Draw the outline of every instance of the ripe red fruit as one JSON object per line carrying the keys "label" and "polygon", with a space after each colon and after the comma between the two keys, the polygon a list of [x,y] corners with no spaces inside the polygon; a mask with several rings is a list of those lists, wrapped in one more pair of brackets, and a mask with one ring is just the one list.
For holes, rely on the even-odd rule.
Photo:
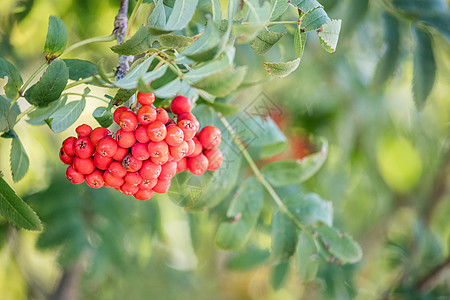
{"label": "ripe red fruit", "polygon": [[131,172],[136,172],[140,169],[142,165],[142,161],[137,159],[130,154],[127,154],[122,161],[122,165],[126,171]]}
{"label": "ripe red fruit", "polygon": [[211,149],[216,147],[220,144],[221,140],[221,136],[222,136],[220,131],[217,127],[213,126],[205,126],[200,132],[198,137],[200,142],[205,149]]}
{"label": "ripe red fruit", "polygon": [[168,112],[163,108],[156,108],[156,112],[157,116],[156,115],[156,120],[162,122],[164,124],[166,124],[167,123],[169,119]]}
{"label": "ripe red fruit", "polygon": [[146,143],[150,142],[150,139],[147,133],[147,126],[145,125],[139,125],[135,131],[134,132],[135,137],[138,142],[142,143]]}
{"label": "ripe red fruit", "polygon": [[147,125],[155,121],[157,116],[156,111],[153,107],[149,106],[143,106],[138,110],[137,114],[137,118],[140,124],[145,125]]}
{"label": "ripe red fruit", "polygon": [[148,180],[156,178],[158,178],[161,172],[161,165],[156,164],[148,160],[144,161],[140,170],[139,169],[139,173],[143,179],[147,179]]}
{"label": "ripe red fruit", "polygon": [[124,177],[127,173],[127,172],[122,165],[123,164],[117,161],[113,161],[108,168],[108,172],[115,177]]}
{"label": "ripe red fruit", "polygon": [[84,175],[76,171],[72,166],[68,166],[67,170],[66,171],[66,176],[69,181],[74,184],[79,184],[85,181]]}
{"label": "ripe red fruit", "polygon": [[86,158],[74,157],[73,164],[73,168],[78,172],[82,174],[88,174],[92,173],[95,169],[95,167],[94,162],[92,157]]}
{"label": "ripe red fruit", "polygon": [[209,149],[204,151],[204,154],[208,160],[208,170],[213,171],[219,169],[223,161],[223,154],[221,150],[217,148],[212,148],[214,149]]}
{"label": "ripe red fruit", "polygon": [[184,141],[178,146],[171,146],[169,147],[170,151],[170,155],[176,160],[182,159],[182,158],[186,156],[189,150],[189,147],[186,141]]}
{"label": "ripe red fruit", "polygon": [[162,122],[158,121],[155,121],[148,125],[147,132],[148,135],[152,142],[153,141],[158,142],[164,140],[167,134],[166,127]]}
{"label": "ripe red fruit", "polygon": [[103,127],[98,127],[94,129],[90,135],[90,139],[95,148],[96,144],[97,146],[98,141],[110,135],[110,131],[107,129]]}
{"label": "ripe red fruit", "polygon": [[169,147],[165,141],[162,141],[158,142],[150,142],[148,145],[148,151],[151,157],[156,157],[163,156],[169,153]]}
{"label": "ripe red fruit", "polygon": [[162,165],[168,162],[169,158],[169,154],[165,154],[157,157],[151,157],[151,162],[156,163],[154,164]]}
{"label": "ripe red fruit", "polygon": [[118,146],[116,153],[113,157],[114,160],[117,161],[122,161],[126,154],[128,154],[129,149]]}
{"label": "ripe red fruit", "polygon": [[81,158],[86,158],[91,157],[95,149],[91,141],[88,137],[81,137],[76,140],[75,144],[74,151],[77,156]]}
{"label": "ripe red fruit", "polygon": [[175,162],[167,162],[167,163],[161,166],[161,173],[159,177],[157,178],[161,179],[166,180],[173,178],[173,176],[175,176],[177,168],[177,163]]}
{"label": "ripe red fruit", "polygon": [[70,156],[74,156],[75,155],[74,148],[75,143],[77,139],[78,138],[72,137],[68,137],[68,138],[64,140],[63,144],[63,148],[65,153]]}
{"label": "ripe red fruit", "polygon": [[141,143],[137,143],[131,148],[131,152],[133,156],[139,160],[145,160],[149,158],[150,156],[150,154],[148,150],[148,145],[146,144]]}
{"label": "ripe red fruit", "polygon": [[152,189],[156,184],[158,180],[157,178],[152,178],[154,179],[143,179],[140,185],[139,184],[139,189],[143,190],[146,189]]}
{"label": "ripe red fruit", "polygon": [[103,176],[105,184],[105,185],[107,184],[112,187],[114,188],[118,188],[122,185],[124,184],[124,179],[121,177],[117,177],[113,176],[108,170],[103,173]]}
{"label": "ripe red fruit", "polygon": [[192,157],[193,157],[197,156],[202,153],[203,149],[203,147],[198,138],[194,137],[192,140],[195,144],[195,148],[193,152],[189,155],[187,156]]}
{"label": "ripe red fruit", "polygon": [[184,134],[182,130],[178,126],[174,125],[170,125],[166,127],[167,134],[165,139],[166,143],[170,146],[177,146],[181,144],[183,142],[184,138]]}
{"label": "ripe red fruit", "polygon": [[67,155],[64,151],[64,147],[61,147],[59,154],[60,159],[63,163],[68,165],[72,164],[73,160],[73,156],[71,156]]}
{"label": "ripe red fruit", "polygon": [[[188,146],[188,150],[186,154],[186,156],[188,156],[192,155],[193,152],[194,154],[196,144],[195,143],[193,139],[189,140],[186,141],[186,142]],[[201,150],[200,151],[197,155],[200,154]],[[199,141],[198,143],[200,144]]]}
{"label": "ripe red fruit", "polygon": [[109,165],[113,162],[113,158],[105,156],[102,155],[97,152],[94,155],[94,163],[95,167],[101,170],[105,170],[108,169]]}
{"label": "ripe red fruit", "polygon": [[153,188],[153,191],[157,193],[166,193],[169,189],[171,184],[171,180],[169,178],[168,180],[158,179],[157,183],[156,184]]}
{"label": "ripe red fruit", "polygon": [[155,101],[155,97],[153,93],[150,93],[138,92],[137,97],[138,102],[142,105],[151,105]]}
{"label": "ripe red fruit", "polygon": [[205,155],[201,154],[200,155],[188,159],[188,167],[191,172],[195,175],[201,175],[205,173],[208,168],[208,160]]}
{"label": "ripe red fruit", "polygon": [[184,135],[184,140],[188,140],[192,139],[195,135],[198,129],[192,120],[184,119],[179,121],[178,120],[177,126],[183,131]]}
{"label": "ripe red fruit", "polygon": [[77,131],[78,137],[87,137],[91,134],[92,130],[92,129],[89,125],[85,124],[83,124],[79,126],[75,129],[76,133]]}
{"label": "ripe red fruit", "polygon": [[190,100],[186,97],[182,96],[176,96],[172,101],[170,105],[170,108],[173,113],[178,115],[182,113],[184,113],[191,112],[192,108],[192,104]]}
{"label": "ripe red fruit", "polygon": [[138,193],[139,187],[137,186],[133,186],[127,183],[124,183],[120,188],[121,191],[126,195],[134,195],[137,191]]}
{"label": "ripe red fruit", "polygon": [[192,121],[195,125],[197,129],[197,131],[200,127],[199,121],[197,119],[192,113],[188,112],[187,113],[183,113],[179,115],[178,116],[177,120],[178,122],[182,120],[188,120]]}
{"label": "ripe red fruit", "polygon": [[109,137],[106,137],[100,140],[99,140],[96,147],[96,151],[102,155],[105,156],[109,157],[113,157],[116,153],[118,148],[117,143],[113,138]]}
{"label": "ripe red fruit", "polygon": [[118,107],[114,112],[113,117],[115,123],[119,124],[119,116],[120,116],[122,112],[129,111],[131,110],[127,107],[123,107],[122,105],[122,107]]}
{"label": "ripe red fruit", "polygon": [[149,189],[139,189],[133,196],[137,199],[143,201],[144,201],[148,200],[152,198],[155,192]]}
{"label": "ripe red fruit", "polygon": [[116,137],[117,143],[120,147],[125,148],[129,148],[133,146],[136,142],[136,139],[134,133],[131,131],[125,131],[121,129],[119,129],[116,134]]}
{"label": "ripe red fruit", "polygon": [[128,172],[125,176],[124,178],[125,182],[131,185],[136,186],[140,185],[143,179],[142,178],[139,173],[140,172]]}
{"label": "ripe red fruit", "polygon": [[135,113],[131,111],[125,111],[121,113],[119,117],[119,124],[123,131],[131,131],[135,130],[138,125],[138,121],[137,117]]}
{"label": "ripe red fruit", "polygon": [[183,158],[177,162],[177,167],[176,172],[179,173],[185,171],[187,168],[187,158],[185,157]]}
{"label": "ripe red fruit", "polygon": [[91,187],[94,188],[100,188],[104,185],[103,172],[97,169],[96,170],[89,174],[85,176],[86,183]]}

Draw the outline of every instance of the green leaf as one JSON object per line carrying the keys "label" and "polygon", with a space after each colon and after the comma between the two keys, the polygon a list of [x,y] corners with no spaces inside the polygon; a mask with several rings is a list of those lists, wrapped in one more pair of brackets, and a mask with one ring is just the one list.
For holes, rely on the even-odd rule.
{"label": "green leaf", "polygon": [[16,134],[12,140],[10,156],[10,164],[13,181],[16,182],[20,181],[26,174],[28,170],[29,166],[29,159],[25,150],[19,138],[18,138]]}
{"label": "green leaf", "polygon": [[[159,75],[162,71],[161,77],[167,68],[167,65],[164,65],[153,71],[147,72],[154,59],[156,55],[152,55],[152,56],[142,62],[131,70],[126,76],[119,80],[113,83],[115,85],[123,89],[133,89],[137,88],[139,79],[143,79],[146,84],[151,80],[152,75]],[[150,77],[150,80],[146,80],[143,78],[147,78]]]}
{"label": "green leaf", "polygon": [[263,205],[263,194],[262,187],[255,177],[251,177],[244,181],[237,192],[230,205],[227,212],[227,217],[231,218],[231,220],[227,222],[223,222],[219,227],[216,236],[215,243],[217,247],[227,250],[231,250],[241,248],[249,238],[252,231],[255,226]]}
{"label": "green leaf", "polygon": [[447,40],[448,41],[450,41],[450,13],[446,12],[441,12],[437,13],[438,12],[428,15],[421,15],[417,20],[417,22],[424,25],[433,27],[439,31]]}
{"label": "green leaf", "polygon": [[69,70],[69,79],[75,81],[93,76],[98,75],[98,71],[96,65],[89,61],[77,59],[63,59],[64,63],[65,63]]}
{"label": "green leaf", "polygon": [[51,63],[47,69],[38,82],[27,90],[25,94],[25,97],[29,103],[41,107],[46,107],[51,103],[59,99],[63,91],[66,86],[69,76],[69,70],[61,59],[57,59]]}
{"label": "green leaf", "polygon": [[168,32],[164,30],[161,29],[165,27],[166,21],[166,15],[163,0],[159,0],[154,2],[156,3],[156,4],[151,14],[149,15],[148,20],[148,25],[150,34],[157,35]]}
{"label": "green leaf", "polygon": [[298,25],[294,34],[294,45],[296,53],[298,58],[301,58],[303,54],[306,42],[307,36],[306,32],[302,32],[299,26]]}
{"label": "green leaf", "polygon": [[315,0],[291,0],[290,3],[301,10],[302,12],[306,14],[313,10],[317,8],[323,8],[323,7],[320,3]]}
{"label": "green leaf", "polygon": [[183,29],[188,23],[191,19],[196,9],[199,0],[176,0],[171,13],[167,20],[167,22],[164,27],[165,30],[171,31],[175,31]]}
{"label": "green leaf", "polygon": [[362,259],[362,251],[358,243],[354,241],[351,237],[346,234],[340,233],[337,229],[324,225],[316,229],[319,235],[319,236],[328,249],[329,253],[339,259],[343,263],[355,263]]}
{"label": "green leaf", "polygon": [[237,271],[246,271],[254,269],[264,264],[268,259],[270,254],[268,250],[259,248],[255,246],[251,245],[242,250],[236,253],[227,263],[227,267],[232,270]]}
{"label": "green leaf", "polygon": [[114,97],[112,101],[115,106],[120,106],[124,103],[130,99],[130,97],[136,93],[137,89],[122,89],[122,88],[118,90]]}
{"label": "green leaf", "polygon": [[322,25],[322,27],[318,30],[318,34],[319,38],[321,44],[325,50],[331,53],[335,52],[339,37],[339,35],[341,27],[341,20],[331,20],[326,23]]}
{"label": "green leaf", "polygon": [[0,132],[7,132],[13,129],[14,125],[15,125],[17,116],[18,114],[14,106],[10,107],[11,101],[10,103],[9,99],[4,97],[5,96],[0,95]]}
{"label": "green leaf", "polygon": [[40,220],[36,214],[15,192],[6,182],[3,178],[0,178],[0,214],[6,219],[15,225],[28,230],[38,231],[42,231],[42,226]]}
{"label": "green leaf", "polygon": [[205,78],[214,74],[220,72],[225,69],[230,65],[230,63],[227,57],[223,56],[220,60],[215,60],[211,62],[207,63],[196,69],[192,70],[185,74],[185,78],[189,79],[191,82],[195,83],[200,81]]}
{"label": "green leaf", "polygon": [[212,11],[213,17],[213,22],[219,25],[222,19],[222,10],[220,0],[210,0],[211,4]]}
{"label": "green leaf", "polygon": [[215,23],[209,20],[207,28],[205,30],[204,34],[199,37],[190,47],[185,50],[182,54],[191,59],[197,61],[205,61],[212,60],[218,53],[220,49],[221,36],[220,32]]}
{"label": "green leaf", "polygon": [[302,194],[292,195],[283,200],[286,206],[292,215],[296,217],[299,222],[305,225],[312,225],[321,222],[330,226],[332,225],[333,217],[333,211],[332,202],[324,200],[318,195],[314,193],[309,193],[307,194]]}
{"label": "green leaf", "polygon": [[23,81],[20,74],[14,65],[9,62],[6,60],[0,57],[0,78],[7,77],[8,77],[8,82],[5,86],[4,88],[6,96],[11,99],[15,99],[16,98],[21,87],[23,83]]}
{"label": "green leaf", "polygon": [[346,10],[346,14],[344,18],[345,22],[343,29],[343,33],[347,36],[351,34],[365,18],[367,14],[369,6],[369,0],[352,0],[348,5]]}
{"label": "green leaf", "polygon": [[66,104],[67,99],[66,95],[65,97],[61,97],[58,101],[52,102],[49,106],[45,107],[40,107],[36,109],[27,115],[29,118],[26,122],[31,125],[42,125],[46,124],[45,119],[49,118],[55,111],[61,108]]}
{"label": "green leaf", "polygon": [[241,109],[237,106],[225,103],[216,102],[212,102],[204,99],[203,98],[199,98],[196,103],[199,104],[204,104],[213,108],[216,112],[220,112],[224,117],[230,116],[235,114]]}
{"label": "green leaf", "polygon": [[194,43],[194,39],[193,38],[179,35],[163,34],[165,35],[161,35],[158,39],[162,47],[164,47],[177,50],[180,54],[182,52],[189,47]]}
{"label": "green leaf", "polygon": [[262,30],[251,43],[251,47],[257,54],[261,55],[265,55],[272,47],[274,45],[285,35],[285,33],[273,32],[275,31],[270,31],[267,29]]}
{"label": "green leaf", "polygon": [[321,27],[325,24],[330,21],[330,19],[324,10],[324,9],[319,7],[313,10],[305,15],[301,24],[302,27],[306,32],[319,29]]}
{"label": "green leaf", "polygon": [[318,269],[319,264],[318,259],[318,252],[314,241],[312,237],[303,231],[302,230],[299,237],[296,255],[296,269],[301,281],[307,282],[313,280],[316,276]]}
{"label": "green leaf", "polygon": [[243,80],[247,70],[246,66],[239,67],[235,69],[231,65],[229,67],[218,73],[216,73],[204,79],[193,84],[194,87],[201,89],[214,96],[219,97],[223,97],[228,95],[234,91],[241,84]]}
{"label": "green leaf", "polygon": [[447,5],[445,1],[439,0],[393,0],[391,3],[394,8],[401,11],[406,14],[412,17],[415,17],[419,15],[424,15],[438,13],[445,11],[447,11]]}
{"label": "green leaf", "polygon": [[262,172],[266,179],[274,186],[285,186],[298,183],[302,183],[310,178],[319,170],[326,160],[328,151],[328,143],[326,140],[322,140],[322,147],[320,151],[312,154],[300,160],[295,160],[277,161],[266,165],[262,168]]}
{"label": "green leaf", "polygon": [[53,131],[57,133],[61,132],[65,130],[73,124],[77,120],[84,110],[86,104],[86,100],[83,96],[82,99],[78,101],[74,101],[67,104],[63,107],[55,111],[46,121],[46,122]]}
{"label": "green leaf", "polygon": [[47,52],[47,59],[53,58],[57,57],[62,54],[66,47],[67,43],[67,31],[65,26],[62,20],[55,16],[50,16],[49,19],[48,31],[44,48],[44,52]]}
{"label": "green leaf", "polygon": [[93,115],[93,116],[101,126],[106,128],[112,125],[113,121],[113,116],[111,112],[105,107],[98,107],[94,110]]}
{"label": "green leaf", "polygon": [[278,290],[284,286],[286,284],[289,273],[289,262],[283,262],[274,266],[271,273],[270,280],[272,286],[274,290]]}
{"label": "green leaf", "polygon": [[384,85],[393,75],[397,65],[400,51],[400,39],[399,24],[398,19],[387,13],[383,13],[384,27],[384,38],[386,45],[386,49],[379,61],[377,65],[376,69],[372,83],[374,87],[380,87]]}
{"label": "green leaf", "polygon": [[173,97],[177,95],[181,87],[182,83],[180,79],[176,78],[176,79],[159,88],[155,90],[154,91],[155,96],[161,98],[169,98]]}
{"label": "green leaf", "polygon": [[265,70],[272,76],[281,78],[284,77],[288,76],[290,74],[298,68],[300,62],[300,58],[298,58],[292,61],[276,63],[271,63],[265,62],[264,65]]}
{"label": "green leaf", "polygon": [[286,11],[289,6],[290,1],[288,0],[271,0],[272,5],[272,9],[270,15],[269,20],[272,21],[278,18]]}
{"label": "green leaf", "polygon": [[155,37],[149,33],[149,28],[146,26],[141,26],[135,34],[131,38],[120,44],[112,46],[111,50],[120,55],[137,55],[145,52],[152,47],[152,44],[155,39]]}
{"label": "green leaf", "polygon": [[104,67],[104,59],[100,59],[97,64],[97,67],[98,73],[103,81],[108,84],[110,84],[112,83],[110,79],[107,74],[107,73]]}
{"label": "green leaf", "polygon": [[276,211],[273,216],[272,221],[272,244],[271,261],[278,263],[286,261],[295,253],[297,242],[297,231],[295,223],[293,222],[287,214],[281,211]]}
{"label": "green leaf", "polygon": [[414,54],[413,75],[412,88],[413,96],[417,109],[420,110],[424,108],[426,100],[431,92],[435,81],[436,71],[436,64],[433,52],[431,37],[429,33],[413,26],[413,32],[416,43],[416,48]]}

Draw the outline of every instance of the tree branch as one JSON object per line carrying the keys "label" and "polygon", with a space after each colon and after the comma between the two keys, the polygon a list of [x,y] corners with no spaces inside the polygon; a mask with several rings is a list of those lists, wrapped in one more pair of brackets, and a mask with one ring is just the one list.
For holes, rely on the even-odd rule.
{"label": "tree branch", "polygon": [[[128,0],[121,0],[120,5],[119,11],[115,18],[114,25],[114,32],[116,36],[117,44],[124,42],[127,30],[128,22]],[[119,55],[118,64],[116,74],[116,80],[123,78],[129,69],[129,63],[133,58],[133,56]]]}
{"label": "tree branch", "polygon": [[429,273],[427,274],[416,283],[416,288],[421,291],[430,290],[435,286],[439,278],[442,273],[446,268],[450,267],[450,256],[440,264],[431,269]]}

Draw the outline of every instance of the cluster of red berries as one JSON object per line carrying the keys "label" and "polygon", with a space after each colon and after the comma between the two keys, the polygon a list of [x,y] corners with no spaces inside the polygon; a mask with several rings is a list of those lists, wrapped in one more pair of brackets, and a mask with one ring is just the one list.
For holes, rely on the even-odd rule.
{"label": "cluster of red berries", "polygon": [[127,195],[131,195],[140,200],[149,200],[155,193],[166,193],[170,187],[172,177],[177,173],[187,170],[198,176],[209,170],[216,170],[221,166],[223,159],[223,154],[217,147],[221,141],[221,131],[215,126],[206,126],[199,132],[200,125],[195,116],[191,113],[192,105],[189,99],[183,96],[178,96],[173,99],[170,106],[171,111],[175,116],[169,120],[169,114],[164,108],[153,108],[154,94],[139,92],[137,96],[140,107],[136,113],[126,107],[118,107],[113,114],[114,120],[121,127],[114,135],[107,129],[102,127],[92,128],[85,124],[78,126],[76,130],[78,137],[70,137],[64,140],[60,153],[60,158],[62,162],[69,165],[66,172],[67,179],[74,184],[79,184],[85,181],[91,188],[99,188],[103,186],[109,186],[121,191]]}

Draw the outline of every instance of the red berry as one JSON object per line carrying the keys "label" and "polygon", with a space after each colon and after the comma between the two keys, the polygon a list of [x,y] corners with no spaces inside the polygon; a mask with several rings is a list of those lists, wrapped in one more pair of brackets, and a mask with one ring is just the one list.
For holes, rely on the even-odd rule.
{"label": "red berry", "polygon": [[79,126],[75,129],[76,133],[77,131],[78,137],[87,137],[91,134],[92,130],[92,129],[89,125],[85,124],[83,124]]}
{"label": "red berry", "polygon": [[166,128],[165,124],[159,121],[155,121],[148,125],[147,132],[148,135],[152,142],[153,141],[158,142],[164,140],[167,134]]}
{"label": "red berry", "polygon": [[127,154],[122,161],[122,165],[126,171],[131,172],[136,172],[140,169],[142,165],[142,161],[137,159],[130,154]]}
{"label": "red berry", "polygon": [[76,171],[72,166],[68,166],[67,170],[66,171],[66,176],[69,181],[74,184],[79,184],[83,182],[84,182],[85,179],[83,174]]}
{"label": "red berry", "polygon": [[170,108],[173,113],[178,115],[182,113],[184,113],[191,112],[192,108],[192,104],[190,100],[186,97],[182,96],[176,96],[172,101],[170,105]]}
{"label": "red berry", "polygon": [[95,148],[96,144],[97,146],[98,141],[110,135],[110,131],[107,129],[103,127],[98,127],[94,129],[90,135],[90,137],[91,141]]}
{"label": "red berry", "polygon": [[155,101],[155,97],[153,93],[150,93],[138,92],[137,97],[138,102],[142,105],[151,105]]}
{"label": "red berry", "polygon": [[145,125],[139,125],[135,131],[134,133],[135,135],[136,140],[141,143],[146,143],[150,142],[150,139],[147,133],[147,126]]}
{"label": "red berry", "polygon": [[136,143],[136,139],[134,133],[135,132],[126,131],[119,129],[116,133],[116,137],[117,143],[120,147],[125,148],[130,148]]}
{"label": "red berry", "polygon": [[63,163],[68,165],[72,164],[73,160],[73,156],[71,156],[67,155],[64,151],[64,147],[61,147],[59,154],[60,159]]}
{"label": "red berry", "polygon": [[184,140],[188,140],[192,139],[195,135],[198,129],[192,120],[184,119],[179,121],[178,120],[177,126],[183,131],[184,135]]}
{"label": "red berry", "polygon": [[148,160],[144,161],[140,170],[139,169],[139,173],[143,179],[147,179],[147,180],[151,179],[158,178],[161,172],[161,165],[156,164]]}
{"label": "red berry", "polygon": [[140,185],[139,186],[140,189],[152,189],[156,184],[158,180],[157,178],[152,178],[154,179],[143,179]]}
{"label": "red berry", "polygon": [[115,177],[124,177],[127,173],[127,172],[122,165],[123,164],[117,161],[115,161],[111,163],[108,168],[108,172]]}
{"label": "red berry", "polygon": [[88,174],[92,173],[95,169],[95,167],[94,162],[92,157],[86,158],[74,157],[73,164],[73,168],[78,172],[82,174]]}
{"label": "red berry", "polygon": [[151,157],[156,157],[163,156],[169,153],[169,147],[165,141],[162,141],[158,142],[150,142],[148,145],[148,151]]}
{"label": "red berry", "polygon": [[204,154],[208,160],[208,170],[213,171],[213,170],[217,170],[221,165],[223,161],[223,154],[221,150],[217,148],[212,148],[214,149],[209,149],[204,151]]}
{"label": "red berry", "polygon": [[181,144],[183,142],[184,138],[184,134],[182,130],[178,126],[174,125],[169,125],[166,127],[167,133],[165,140],[166,142],[169,146],[177,146]]}
{"label": "red berry", "polygon": [[118,148],[117,143],[113,138],[109,137],[106,137],[100,140],[99,140],[96,147],[96,151],[102,155],[105,156],[109,157],[113,157],[116,153]]}
{"label": "red berry", "polygon": [[139,160],[145,160],[149,158],[150,156],[148,149],[148,145],[146,144],[141,143],[137,143],[131,148],[131,152],[133,156]]}
{"label": "red berry", "polygon": [[[189,140],[186,141],[186,142],[188,146],[188,150],[186,154],[186,156],[188,156],[192,155],[193,152],[194,154],[196,144],[195,143],[193,139]],[[198,143],[200,144],[199,141]]]}
{"label": "red berry", "polygon": [[153,190],[147,189],[139,189],[133,196],[137,199],[143,201],[144,201],[148,200],[152,198],[155,192]]}
{"label": "red berry", "polygon": [[175,176],[177,168],[177,163],[175,162],[167,162],[167,163],[161,166],[162,167],[160,176],[157,178],[165,180],[173,178],[173,176]]}
{"label": "red berry", "polygon": [[138,121],[137,117],[135,113],[131,111],[125,111],[121,113],[119,117],[119,124],[123,131],[131,131],[135,130],[138,125]]}
{"label": "red berry", "polygon": [[114,160],[117,161],[122,161],[126,154],[128,154],[129,149],[118,146],[116,153],[113,157]]}
{"label": "red berry", "polygon": [[124,184],[124,179],[121,177],[117,177],[113,176],[108,170],[103,173],[103,176],[105,184],[105,185],[107,184],[112,187],[114,188],[118,188],[122,185]]}
{"label": "red berry", "polygon": [[89,174],[85,176],[86,183],[91,187],[94,188],[100,188],[104,185],[103,172],[97,169],[96,170]]}
{"label": "red berry", "polygon": [[76,140],[74,150],[75,154],[80,158],[86,158],[91,157],[95,149],[91,141],[88,137],[81,137]]}
{"label": "red berry", "polygon": [[195,175],[201,175],[207,171],[208,167],[208,160],[205,155],[201,154],[200,155],[188,159],[188,167],[191,172]]}
{"label": "red berry", "polygon": [[136,186],[140,185],[143,179],[142,178],[139,173],[140,172],[128,172],[125,176],[124,178],[125,182],[131,185]]}
{"label": "red berry", "polygon": [[168,180],[158,179],[157,183],[156,184],[153,188],[153,191],[157,193],[166,193],[169,189],[171,184],[171,180],[169,178]]}
{"label": "red berry", "polygon": [[162,155],[157,157],[151,157],[151,162],[156,163],[154,164],[162,165],[168,162],[169,158],[169,154],[164,154],[166,155]]}
{"label": "red berry", "polygon": [[153,107],[149,106],[143,106],[138,110],[137,114],[137,118],[140,124],[145,125],[147,125],[155,121],[157,116],[156,111]]}
{"label": "red berry", "polygon": [[74,156],[75,155],[74,148],[75,143],[77,139],[78,138],[72,137],[68,137],[68,138],[64,140],[63,145],[64,151],[67,155],[72,156]]}
{"label": "red berry", "polygon": [[173,158],[177,160],[181,159],[187,155],[189,148],[189,147],[186,141],[184,141],[178,146],[170,146],[170,154]]}
{"label": "red berry", "polygon": [[203,147],[198,138],[194,137],[192,140],[195,144],[195,148],[193,152],[189,155],[187,156],[192,157],[193,157],[197,156],[202,153],[203,149]]}
{"label": "red berry", "polygon": [[120,116],[122,112],[129,111],[131,110],[127,107],[123,107],[122,105],[122,107],[118,107],[114,112],[113,117],[115,123],[119,124],[119,116]]}
{"label": "red berry", "polygon": [[139,188],[138,186],[134,186],[127,183],[124,183],[120,188],[121,191],[126,195],[134,195],[137,191],[138,193]]}
{"label": "red berry", "polygon": [[162,122],[164,124],[166,124],[168,122],[169,118],[167,111],[163,108],[156,108],[156,112],[157,116],[156,115],[156,120]]}
{"label": "red berry", "polygon": [[109,165],[113,162],[113,158],[105,156],[102,155],[97,152],[94,155],[94,163],[95,167],[101,170],[105,170],[108,169]]}
{"label": "red berry", "polygon": [[198,130],[200,126],[200,125],[197,119],[193,114],[188,112],[189,113],[183,113],[179,115],[178,116],[177,121],[180,122],[182,120],[189,120],[193,122],[197,129]]}
{"label": "red berry", "polygon": [[205,126],[200,132],[198,137],[200,142],[205,149],[211,149],[216,147],[220,144],[221,140],[221,133],[219,129],[217,127],[213,126]]}
{"label": "red berry", "polygon": [[177,167],[176,172],[179,173],[185,171],[187,168],[187,158],[185,157],[183,158],[177,162]]}

